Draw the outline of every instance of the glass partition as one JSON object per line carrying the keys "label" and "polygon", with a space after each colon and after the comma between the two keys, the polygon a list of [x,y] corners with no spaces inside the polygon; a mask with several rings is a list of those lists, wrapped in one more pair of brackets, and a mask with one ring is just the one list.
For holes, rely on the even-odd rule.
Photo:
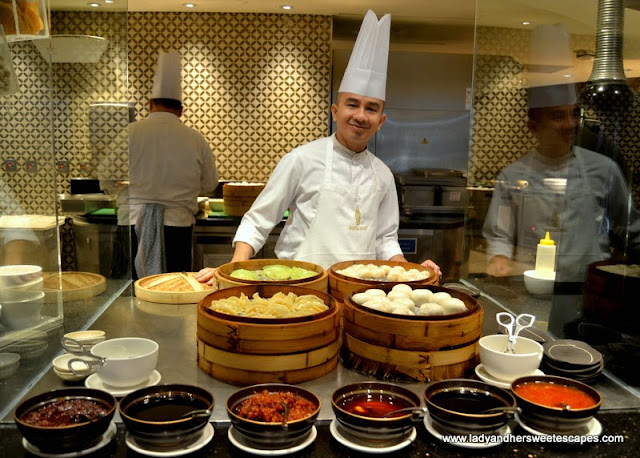
{"label": "glass partition", "polygon": [[467,227],[468,259],[466,280],[515,313],[534,313],[539,326],[555,337],[585,341],[605,355],[605,371],[635,387],[640,381],[632,369],[637,363],[640,322],[635,299],[639,285],[640,223],[636,209],[640,201],[638,182],[640,120],[636,92],[640,75],[638,64],[640,10],[624,7],[624,1],[598,0],[561,2],[531,1],[507,2],[480,0],[478,4],[471,139],[468,183],[471,202]]}

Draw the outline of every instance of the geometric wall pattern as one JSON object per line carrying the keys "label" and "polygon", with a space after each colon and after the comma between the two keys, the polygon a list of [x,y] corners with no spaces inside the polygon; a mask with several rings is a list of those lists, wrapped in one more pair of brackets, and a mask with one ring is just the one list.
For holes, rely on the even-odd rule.
{"label": "geometric wall pattern", "polygon": [[[158,51],[176,49],[182,53],[184,123],[199,130],[206,138],[214,151],[222,178],[237,180],[266,180],[281,157],[295,146],[328,134],[331,75],[331,46],[332,22],[329,16],[205,13],[106,13],[53,11],[51,21],[52,34],[84,34],[100,36],[108,40],[107,50],[97,63],[49,63],[30,42],[11,43],[10,47],[21,91],[13,96],[0,97],[0,148],[2,159],[15,158],[20,166],[17,173],[0,172],[1,214],[24,213],[55,214],[57,193],[69,192],[69,177],[108,173],[106,177],[122,179],[128,175],[127,126],[130,112],[122,104],[132,103],[138,120],[146,116]],[[55,159],[68,159],[70,166],[69,174],[55,173]],[[24,161],[34,159],[38,164],[37,174],[26,173]]]}
{"label": "geometric wall pattern", "polygon": [[129,72],[130,94],[140,118],[145,117],[158,51],[176,49],[182,54],[184,122],[202,132],[214,151],[222,177],[226,179],[266,180],[281,157],[294,147],[327,134],[331,77],[331,18],[326,16],[310,16],[263,14],[239,14],[129,13]]}

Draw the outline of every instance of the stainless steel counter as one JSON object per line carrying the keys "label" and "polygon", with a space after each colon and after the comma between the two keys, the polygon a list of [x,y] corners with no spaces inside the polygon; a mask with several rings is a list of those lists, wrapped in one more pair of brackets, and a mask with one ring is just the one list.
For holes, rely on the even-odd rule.
{"label": "stainless steel counter", "polygon": [[[163,377],[161,383],[182,383],[198,385],[210,390],[216,398],[216,406],[211,420],[215,422],[228,422],[224,404],[229,395],[236,391],[238,387],[215,380],[199,369],[196,362],[196,308],[195,304],[177,305],[155,304],[130,297],[128,292],[124,292],[93,324],[90,328],[104,330],[109,338],[128,336],[138,336],[151,338],[160,344],[160,353],[157,369]],[[330,404],[330,395],[335,389],[348,383],[371,379],[366,375],[356,372],[339,365],[337,369],[324,377],[300,384],[319,395],[323,403],[319,417],[320,421],[334,418]],[[640,398],[634,390],[625,387],[613,378],[607,377],[595,386],[603,395],[603,410],[620,410],[640,407]],[[50,368],[25,396],[28,397],[49,390],[70,386],[70,382],[64,382],[55,376]],[[495,333],[497,326],[493,318],[496,312],[503,309],[485,295],[478,299],[485,310],[484,334]],[[426,383],[405,383],[395,382],[405,386],[421,396]],[[59,342],[52,342],[51,347],[59,346]],[[7,417],[4,421],[10,421],[12,417]]]}

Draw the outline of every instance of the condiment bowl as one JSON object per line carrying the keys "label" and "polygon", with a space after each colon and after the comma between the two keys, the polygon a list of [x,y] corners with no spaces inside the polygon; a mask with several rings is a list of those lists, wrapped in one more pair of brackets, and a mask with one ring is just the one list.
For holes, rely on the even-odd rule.
{"label": "condiment bowl", "polygon": [[84,371],[86,365],[80,361],[72,363],[73,368],[80,371],[78,376],[68,368],[69,360],[79,358],[72,354],[63,354],[53,359],[52,364],[54,373],[63,380],[70,381],[79,381],[84,379],[95,371],[93,367],[88,371]]}
{"label": "condiment bowl", "polygon": [[[583,383],[567,378],[555,376],[528,376],[515,379],[510,385],[521,411],[519,415],[522,421],[533,428],[544,432],[557,433],[565,433],[579,430],[587,425],[598,411],[601,405],[601,395],[593,388]],[[577,403],[579,398],[584,398],[586,405],[580,408]],[[525,386],[533,389],[528,392],[523,391]]]}
{"label": "condiment bowl", "polygon": [[543,276],[536,274],[535,270],[526,270],[523,275],[525,286],[528,292],[533,295],[549,295],[553,293],[555,278],[555,271],[549,276]]}
{"label": "condiment bowl", "polygon": [[13,301],[5,300],[2,301],[2,314],[0,317],[0,322],[11,329],[23,329],[36,323],[40,317],[41,310],[43,306],[44,292],[37,292],[31,297],[26,299]]}
{"label": "condiment bowl", "polygon": [[542,345],[535,341],[527,338],[518,336],[514,345],[514,349],[515,353],[505,352],[508,344],[508,336],[504,334],[483,336],[479,341],[479,354],[481,363],[487,372],[495,378],[509,382],[519,377],[532,374],[537,370],[541,362],[543,355],[543,349]]}
{"label": "condiment bowl", "polygon": [[379,447],[390,446],[403,440],[410,434],[413,426],[414,413],[410,411],[384,418],[387,413],[404,408],[414,407],[418,409],[421,405],[420,397],[408,389],[394,384],[378,382],[361,382],[347,385],[336,390],[332,396],[332,408],[341,431],[348,437],[352,437],[358,441]]}
{"label": "condiment bowl", "polygon": [[[106,431],[114,415],[117,403],[113,396],[101,390],[90,389],[82,387],[55,390],[40,394],[23,401],[16,409],[14,419],[18,429],[27,441],[40,449],[43,453],[54,454],[70,453],[88,448],[95,444]],[[75,423],[58,426],[48,425],[39,426],[25,421],[31,413],[43,408],[52,408],[55,402],[76,401],[96,404],[104,409],[104,413],[97,416],[90,410],[86,410],[86,406],[76,409]]]}
{"label": "condiment bowl", "polygon": [[16,353],[8,353],[0,353],[0,379],[6,378],[10,376],[15,373],[18,368],[20,364],[20,355]]}
{"label": "condiment bowl", "polygon": [[[294,385],[270,383],[249,386],[234,393],[227,399],[226,406],[227,414],[233,426],[240,434],[246,442],[259,449],[282,449],[289,448],[302,443],[310,432],[320,411],[321,405],[320,399],[313,393],[303,388]],[[286,427],[282,421],[263,421],[258,419],[244,418],[241,411],[242,404],[250,398],[265,391],[271,394],[289,393],[302,398],[315,406],[309,414],[298,419],[286,421]],[[272,417],[281,419],[283,408],[274,400],[274,408],[270,408],[263,413],[267,415],[272,414],[276,411],[280,413]]]}
{"label": "condiment bowl", "polygon": [[[101,330],[86,330],[84,331],[77,331],[68,333],[64,335],[64,339],[72,339],[83,346],[84,350],[90,350],[95,345],[106,340],[106,333]],[[65,342],[66,346],[69,350],[73,350],[77,352],[82,351],[80,347],[74,343],[67,340]]]}
{"label": "condiment bowl", "polygon": [[39,277],[32,280],[29,280],[15,285],[3,287],[0,288],[0,301],[17,301],[37,299],[42,291],[43,281],[42,277]]}
{"label": "condiment bowl", "polygon": [[[106,340],[95,345],[90,349],[90,354],[96,357],[94,361],[87,362],[88,366],[84,372],[88,372],[92,366],[95,366],[95,372],[103,383],[116,387],[132,387],[140,384],[150,377],[157,364],[159,347],[156,341],[145,338],[126,337]],[[76,371],[72,365],[75,361],[71,359],[68,363],[70,369],[78,376],[82,371]]]}
{"label": "condiment bowl", "polygon": [[429,383],[424,392],[424,396],[429,414],[434,422],[447,431],[456,434],[489,434],[494,433],[506,425],[510,415],[509,411],[485,412],[490,409],[505,408],[511,409],[516,407],[516,401],[513,395],[505,390],[479,381],[464,379],[452,379]]}
{"label": "condiment bowl", "polygon": [[135,436],[138,441],[161,447],[174,447],[191,439],[202,431],[208,422],[215,403],[214,397],[208,390],[192,385],[168,384],[139,389],[127,395],[120,401],[119,408],[120,415],[128,431]]}
{"label": "condiment bowl", "polygon": [[35,265],[6,265],[4,266],[0,266],[0,288],[14,288],[28,285],[32,282],[42,278],[42,267]]}

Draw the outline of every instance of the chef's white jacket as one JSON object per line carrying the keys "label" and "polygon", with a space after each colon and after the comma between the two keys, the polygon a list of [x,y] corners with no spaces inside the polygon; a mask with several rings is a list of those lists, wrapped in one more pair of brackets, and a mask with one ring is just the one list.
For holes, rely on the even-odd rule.
{"label": "chef's white jacket", "polygon": [[166,112],[152,112],[146,119],[130,124],[129,131],[130,175],[129,196],[131,224],[136,224],[146,202],[165,205],[164,218],[164,225],[184,227],[193,225],[195,221],[194,215],[198,212],[197,196],[210,194],[218,184],[219,174],[215,165],[215,157],[207,141],[198,131],[184,125],[176,115]]}
{"label": "chef's white jacket", "polygon": [[[274,226],[281,221],[285,210],[290,209],[289,220],[279,239],[275,250],[278,258],[291,259],[304,239],[309,228],[314,219],[318,201],[318,193],[323,184],[325,169],[325,154],[327,142],[332,142],[334,155],[331,181],[342,186],[359,185],[372,182],[373,178],[372,166],[375,167],[380,198],[376,236],[376,259],[387,259],[403,253],[396,238],[399,225],[399,212],[397,195],[394,178],[388,167],[379,159],[367,150],[356,153],[341,145],[335,138],[335,134],[306,144],[293,150],[281,159],[268,181],[265,187],[248,212],[244,215],[233,242],[241,241],[249,244],[255,253],[261,249]],[[326,221],[327,231],[331,230],[331,221]]]}

